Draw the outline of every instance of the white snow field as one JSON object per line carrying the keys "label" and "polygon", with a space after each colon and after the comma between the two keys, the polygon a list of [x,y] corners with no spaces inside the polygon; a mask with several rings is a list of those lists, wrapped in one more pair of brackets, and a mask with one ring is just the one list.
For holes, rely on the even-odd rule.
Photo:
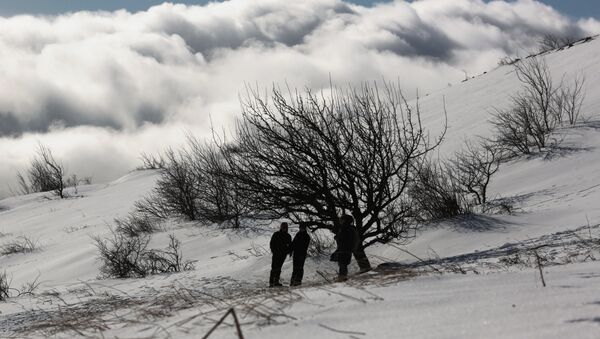
{"label": "white snow field", "polygon": [[[115,218],[125,216],[137,201],[150,191],[159,175],[154,171],[136,171],[108,185],[92,185],[79,188],[79,197],[60,200],[43,193],[0,200],[0,247],[25,236],[38,242],[37,251],[0,256],[0,272],[5,271],[16,289],[37,278],[40,283],[33,295],[14,296],[0,303],[0,338],[58,337],[139,338],[202,338],[231,306],[237,311],[244,338],[600,338],[600,242],[600,38],[544,55],[556,79],[565,75],[567,80],[581,71],[586,75],[586,100],[582,111],[589,120],[574,127],[562,127],[556,134],[562,145],[549,154],[520,158],[504,164],[492,181],[491,198],[512,200],[516,210],[511,214],[478,215],[455,219],[421,229],[413,242],[401,248],[428,262],[422,262],[394,246],[381,245],[367,249],[373,264],[397,262],[389,268],[355,276],[345,283],[329,283],[337,268],[324,257],[308,259],[305,269],[305,287],[290,289],[267,289],[270,262],[268,240],[276,225],[264,226],[258,231],[239,232],[188,223],[170,223],[167,230],[154,235],[152,247],[164,248],[168,234],[173,233],[182,241],[183,258],[194,260],[195,270],[167,275],[156,275],[141,279],[100,279],[98,255],[91,235],[107,236]],[[420,100],[424,122],[436,136],[444,122],[442,103],[445,97],[448,120],[448,135],[439,152],[442,156],[460,148],[464,139],[491,135],[490,117],[493,107],[504,107],[520,85],[511,66],[503,66],[470,80],[427,95]],[[228,318],[209,338],[237,338],[232,318]],[[544,244],[543,283],[532,251],[522,250]],[[282,276],[286,283],[291,274],[291,261],[286,262]]]}

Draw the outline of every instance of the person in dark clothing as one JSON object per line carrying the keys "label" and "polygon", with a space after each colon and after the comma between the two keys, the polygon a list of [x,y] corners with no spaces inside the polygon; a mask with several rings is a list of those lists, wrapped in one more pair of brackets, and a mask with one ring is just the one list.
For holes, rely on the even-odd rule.
{"label": "person in dark clothing", "polygon": [[272,262],[269,285],[271,287],[282,286],[280,279],[281,269],[286,258],[291,252],[291,247],[292,241],[291,237],[288,233],[288,224],[284,222],[280,225],[280,230],[274,233],[270,241],[270,247],[272,254]]}
{"label": "person in dark clothing", "polygon": [[356,248],[358,243],[358,233],[356,229],[353,225],[354,221],[353,217],[349,215],[343,215],[340,220],[341,227],[335,237],[337,244],[337,260],[339,268],[338,281],[343,281],[347,280],[348,270],[348,266],[352,260],[352,255]]}
{"label": "person in dark clothing", "polygon": [[292,243],[293,267],[293,271],[291,279],[290,286],[297,286],[301,285],[304,273],[304,269],[303,269],[307,254],[309,244],[311,239],[307,231],[307,226],[302,223],[299,226],[299,231],[295,236]]}

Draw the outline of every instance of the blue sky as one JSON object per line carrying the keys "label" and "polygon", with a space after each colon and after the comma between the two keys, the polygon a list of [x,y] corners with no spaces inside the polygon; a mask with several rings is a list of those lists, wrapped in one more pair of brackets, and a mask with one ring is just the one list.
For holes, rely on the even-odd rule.
{"label": "blue sky", "polygon": [[[86,10],[112,10],[119,9],[124,7],[130,10],[134,11],[146,9],[150,6],[163,2],[163,0],[137,0],[133,1],[111,0],[20,0],[16,1],[0,1],[0,15],[9,15],[26,13],[35,14],[55,14],[69,11]],[[549,4],[556,8],[560,11],[574,17],[589,17],[600,18],[600,1],[596,0],[543,0],[542,2]],[[181,2],[191,4],[205,4],[208,0],[186,0],[182,1],[172,0],[174,2]],[[351,0],[351,2],[364,5],[368,5],[377,1],[373,0]]]}

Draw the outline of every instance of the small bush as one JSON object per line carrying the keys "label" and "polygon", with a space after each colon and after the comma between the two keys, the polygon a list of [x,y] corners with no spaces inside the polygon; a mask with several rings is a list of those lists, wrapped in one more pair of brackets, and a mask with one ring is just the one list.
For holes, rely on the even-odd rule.
{"label": "small bush", "polygon": [[182,253],[180,248],[181,244],[179,240],[175,238],[175,236],[171,234],[169,237],[169,244],[165,250],[149,250],[145,255],[146,267],[148,274],[170,273],[191,270],[193,269],[193,264],[189,261],[183,261]]}
{"label": "small bush", "polygon": [[470,197],[474,204],[479,205],[485,205],[487,201],[488,187],[492,177],[499,169],[504,157],[502,150],[498,148],[493,144],[484,139],[479,139],[477,143],[471,142],[466,142],[462,150],[456,153],[454,157],[449,162],[450,170],[446,172],[452,176],[452,180],[456,182],[457,186],[461,193]]}
{"label": "small bush", "polygon": [[4,301],[12,296],[13,297],[19,297],[25,295],[33,295],[36,289],[39,287],[40,283],[39,279],[40,275],[39,273],[34,281],[26,283],[22,285],[21,289],[11,287],[11,281],[8,277],[5,271],[0,274],[0,301]]}
{"label": "small bush", "polygon": [[552,34],[547,34],[540,40],[539,45],[540,43],[539,52],[544,53],[553,50],[559,49],[574,44],[578,39],[571,36],[560,36]]}
{"label": "small bush", "polygon": [[10,281],[5,271],[1,273],[0,274],[0,301],[4,301],[10,297]]}
{"label": "small bush", "polygon": [[102,275],[106,277],[125,278],[131,278],[144,277],[151,274],[179,272],[185,270],[190,270],[194,267],[191,262],[183,260],[180,248],[180,242],[172,235],[169,236],[170,240],[168,247],[164,250],[149,249],[148,246],[152,236],[146,234],[138,236],[131,237],[123,233],[111,230],[111,237],[107,239],[102,239],[98,237],[93,238],[99,251],[99,257],[102,263],[101,270]]}
{"label": "small bush", "polygon": [[24,236],[19,236],[15,241],[11,242],[5,244],[0,247],[0,254],[5,255],[20,253],[29,253],[34,251],[38,249],[38,242],[28,237]]}
{"label": "small bush", "polygon": [[158,218],[144,214],[138,213],[131,213],[127,216],[119,219],[115,219],[116,229],[117,232],[124,234],[129,237],[134,237],[139,236],[145,234],[150,234],[160,230],[161,229]]}
{"label": "small bush", "polygon": [[551,137],[553,131],[563,122],[567,122],[572,125],[578,122],[582,117],[580,112],[585,96],[585,77],[581,75],[576,77],[571,84],[567,83],[564,78],[559,82],[554,81],[547,63],[539,57],[532,57],[514,64],[516,74],[523,87],[519,93],[512,97],[512,105],[506,109],[497,109],[491,122],[495,128],[496,132],[495,140],[498,145],[511,152],[514,156],[530,154],[535,151],[540,152],[553,145]]}
{"label": "small bush", "polygon": [[144,264],[144,255],[147,251],[148,245],[151,239],[149,235],[130,237],[125,234],[111,230],[112,237],[107,239],[102,239],[98,237],[93,237],[99,252],[99,257],[102,263],[101,272],[104,276],[120,278],[137,277],[143,277],[147,275],[147,271]]}
{"label": "small bush", "polygon": [[136,168],[139,170],[154,170],[163,169],[165,166],[165,159],[162,157],[158,155],[145,153],[140,154],[140,159],[142,164]]}
{"label": "small bush", "polygon": [[161,175],[152,193],[140,201],[136,202],[136,212],[162,219],[166,218],[175,217],[207,223],[216,223],[226,227],[241,228],[243,221],[249,217],[249,207],[248,198],[240,193],[228,173],[230,169],[223,153],[217,148],[204,143],[190,136],[186,147],[180,151],[168,150],[159,158],[147,156],[143,156],[145,167],[152,167],[155,163],[160,164]]}
{"label": "small bush", "polygon": [[417,220],[424,221],[428,221],[444,219],[469,213],[471,209],[468,199],[462,192],[459,183],[453,179],[457,176],[451,173],[452,167],[445,164],[437,163],[431,160],[426,160],[416,172],[415,184],[410,188],[409,193],[413,202]]}
{"label": "small bush", "polygon": [[65,169],[64,165],[55,159],[50,148],[40,143],[38,147],[36,155],[31,161],[30,166],[25,175],[19,172],[17,178],[23,194],[38,192],[52,192],[61,198],[65,198],[64,190],[66,186],[65,179]]}

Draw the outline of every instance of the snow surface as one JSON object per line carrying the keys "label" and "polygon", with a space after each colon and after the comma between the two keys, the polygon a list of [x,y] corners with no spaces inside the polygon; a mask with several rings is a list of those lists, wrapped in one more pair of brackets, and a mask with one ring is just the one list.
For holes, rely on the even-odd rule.
{"label": "snow surface", "polygon": [[[585,73],[587,94],[583,112],[590,122],[558,130],[556,137],[563,140],[560,148],[552,154],[518,159],[505,164],[492,180],[491,197],[511,200],[518,211],[511,215],[487,215],[451,220],[422,229],[415,240],[403,248],[422,258],[472,258],[467,274],[388,275],[373,272],[344,283],[327,284],[317,270],[331,278],[337,267],[323,258],[308,259],[306,267],[306,287],[289,291],[270,291],[265,288],[270,266],[270,257],[265,251],[273,225],[257,231],[242,233],[192,224],[170,224],[168,230],[154,235],[153,247],[165,246],[167,234],[174,233],[182,242],[184,258],[194,260],[195,270],[176,274],[124,280],[100,279],[96,248],[90,236],[108,234],[114,218],[125,216],[137,201],[151,190],[159,175],[154,171],[133,172],[110,184],[79,187],[78,197],[59,200],[42,193],[0,200],[0,246],[23,236],[37,240],[40,248],[32,253],[0,256],[0,269],[11,277],[13,286],[18,287],[39,277],[41,284],[35,297],[23,296],[0,303],[0,337],[18,336],[97,337],[150,337],[201,338],[221,314],[211,313],[209,304],[174,307],[159,316],[149,316],[137,322],[127,321],[127,310],[154,310],[158,306],[152,300],[173,299],[187,289],[214,296],[221,307],[228,302],[242,310],[255,302],[279,313],[268,321],[249,312],[240,314],[244,335],[249,338],[600,338],[600,264],[585,257],[578,263],[545,267],[546,287],[542,287],[539,272],[531,266],[495,268],[505,249],[515,248],[526,242],[551,241],[560,250],[571,234],[569,230],[600,237],[600,114],[600,39],[545,55],[556,79],[565,75],[567,80],[578,72]],[[448,118],[448,134],[439,154],[448,154],[460,148],[464,139],[490,135],[490,111],[505,105],[520,86],[510,66],[502,66],[488,73],[423,97],[420,102],[424,121],[434,135],[440,132],[444,119],[442,103],[445,99]],[[56,311],[58,304],[67,309],[102,310],[108,300],[135,300],[140,302],[110,309],[98,316],[112,319],[107,326],[81,332],[68,328],[53,331],[19,332]],[[367,249],[374,265],[384,262],[415,263],[415,258],[392,246],[382,245]],[[218,329],[210,338],[234,338],[232,326]],[[289,279],[292,264],[287,261],[281,278]]]}

